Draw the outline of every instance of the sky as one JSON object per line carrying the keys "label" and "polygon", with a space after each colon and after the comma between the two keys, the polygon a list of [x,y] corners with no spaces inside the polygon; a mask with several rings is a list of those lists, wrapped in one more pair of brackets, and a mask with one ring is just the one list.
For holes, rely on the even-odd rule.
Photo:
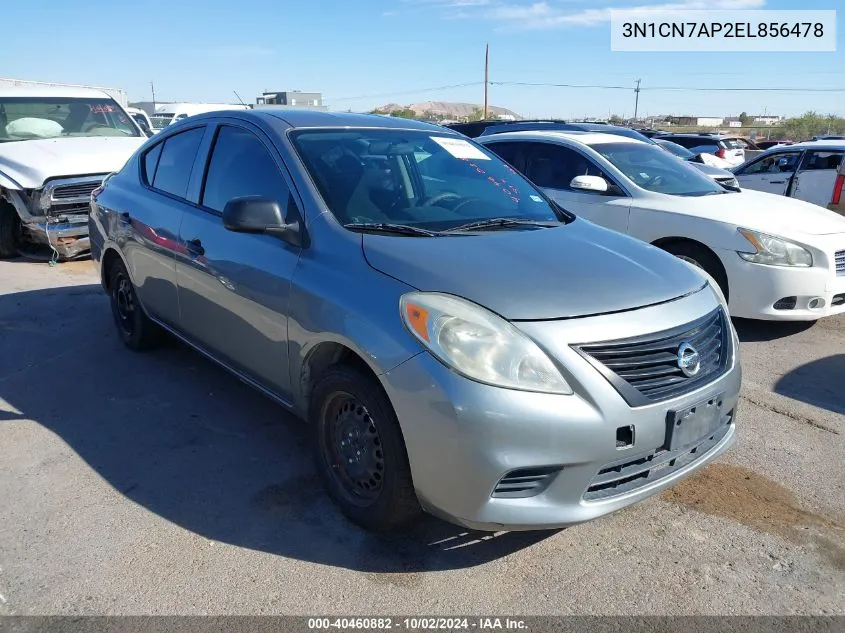
{"label": "sky", "polygon": [[[263,91],[299,90],[321,92],[331,110],[365,111],[390,102],[405,104],[429,100],[483,102],[484,48],[489,43],[489,104],[512,109],[523,116],[573,118],[634,114],[634,82],[640,78],[639,116],[663,114],[711,116],[774,114],[792,116],[809,110],[845,116],[845,49],[842,38],[845,2],[838,0],[312,0],[296,2],[289,0],[174,0],[164,3],[116,3],[112,0],[10,2],[3,10],[4,42],[0,63],[0,77],[124,88],[132,101],[151,101],[151,81],[158,101],[238,102],[235,92],[249,104]],[[837,9],[837,51],[820,53],[679,53],[611,52],[608,9],[668,5],[686,8],[765,9]],[[649,86],[692,88],[790,88],[790,92],[649,91]],[[618,89],[499,85],[495,82],[622,86]],[[840,92],[802,92],[802,89],[842,88]]]}

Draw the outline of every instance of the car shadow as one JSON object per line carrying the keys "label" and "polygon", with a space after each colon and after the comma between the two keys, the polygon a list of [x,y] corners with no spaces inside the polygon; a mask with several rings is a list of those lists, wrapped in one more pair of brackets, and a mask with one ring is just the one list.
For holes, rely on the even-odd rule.
{"label": "car shadow", "polygon": [[809,362],[794,369],[781,377],[775,386],[775,392],[793,399],[841,414],[845,414],[845,354],[838,354]]}
{"label": "car shadow", "polygon": [[802,333],[813,327],[816,321],[765,321],[733,317],[732,320],[741,342],[767,342]]}
{"label": "car shadow", "polygon": [[97,284],[0,295],[0,396],[9,406],[0,408],[0,421],[30,419],[54,432],[115,490],[156,515],[211,540],[317,563],[388,575],[476,566],[526,548],[555,535],[556,531],[484,533],[461,528],[427,516],[400,534],[372,535],[345,520],[322,490],[312,464],[308,427],[197,353],[178,343],[139,355],[123,348],[114,332],[107,297]]}

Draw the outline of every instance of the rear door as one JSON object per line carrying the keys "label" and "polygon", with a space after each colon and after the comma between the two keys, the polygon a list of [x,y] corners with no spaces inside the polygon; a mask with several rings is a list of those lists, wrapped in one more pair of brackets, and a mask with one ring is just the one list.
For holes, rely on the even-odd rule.
{"label": "rear door", "polygon": [[842,162],[843,150],[832,149],[830,150],[811,150],[806,152],[795,175],[790,196],[818,205],[825,206],[830,202],[830,193],[833,189],[839,167]]}
{"label": "rear door", "polygon": [[784,151],[770,154],[757,160],[734,172],[740,187],[779,195],[785,195],[791,178],[799,161],[801,153],[800,151]]}
{"label": "rear door", "polygon": [[[523,167],[525,176],[543,190],[563,207],[595,223],[620,232],[627,232],[631,200],[613,180],[590,158],[576,149],[552,143],[538,142],[526,143]],[[570,187],[571,180],[578,175],[590,175],[603,177],[611,186],[611,190],[605,193],[581,191]]]}
{"label": "rear door", "polygon": [[140,299],[146,310],[154,317],[176,328],[180,328],[180,315],[175,270],[175,261],[181,249],[178,238],[180,225],[184,212],[192,206],[186,199],[188,185],[200,145],[206,130],[205,126],[198,126],[169,136],[146,151],[141,158],[143,188],[139,192],[138,199],[127,207],[122,219],[130,230],[131,239],[127,239],[123,250]]}

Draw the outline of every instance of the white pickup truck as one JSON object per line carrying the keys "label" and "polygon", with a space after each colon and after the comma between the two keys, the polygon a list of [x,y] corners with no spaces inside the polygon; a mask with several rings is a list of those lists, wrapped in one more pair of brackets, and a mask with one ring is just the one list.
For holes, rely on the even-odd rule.
{"label": "white pickup truck", "polygon": [[108,173],[118,171],[147,138],[129,114],[110,95],[95,89],[51,86],[0,87],[0,257],[12,257],[37,247],[48,247],[59,259],[71,259],[85,255],[89,251],[88,218],[90,195]]}

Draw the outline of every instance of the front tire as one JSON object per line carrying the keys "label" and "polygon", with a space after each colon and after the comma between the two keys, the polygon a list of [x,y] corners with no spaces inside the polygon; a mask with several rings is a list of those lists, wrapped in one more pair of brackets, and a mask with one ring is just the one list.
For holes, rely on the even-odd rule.
{"label": "front tire", "polygon": [[404,525],[420,514],[421,510],[414,489],[404,441],[393,407],[378,382],[355,367],[337,366],[328,370],[319,380],[312,393],[310,408],[310,420],[314,435],[315,453],[318,472],[329,495],[349,520],[370,531],[386,532]]}
{"label": "front tire", "polygon": [[727,275],[721,262],[715,254],[705,247],[700,245],[689,242],[676,242],[665,245],[664,250],[689,263],[701,269],[712,277],[716,281],[725,297],[727,301],[729,297],[729,287]]}
{"label": "front tire", "polygon": [[134,351],[141,351],[155,347],[160,343],[162,333],[159,327],[148,318],[143,309],[125,266],[122,261],[116,259],[112,265],[109,274],[109,289],[111,308],[119,338],[124,345]]}
{"label": "front tire", "polygon": [[7,203],[0,201],[0,259],[12,258],[18,256],[18,246],[20,231],[20,220],[14,207]]}

